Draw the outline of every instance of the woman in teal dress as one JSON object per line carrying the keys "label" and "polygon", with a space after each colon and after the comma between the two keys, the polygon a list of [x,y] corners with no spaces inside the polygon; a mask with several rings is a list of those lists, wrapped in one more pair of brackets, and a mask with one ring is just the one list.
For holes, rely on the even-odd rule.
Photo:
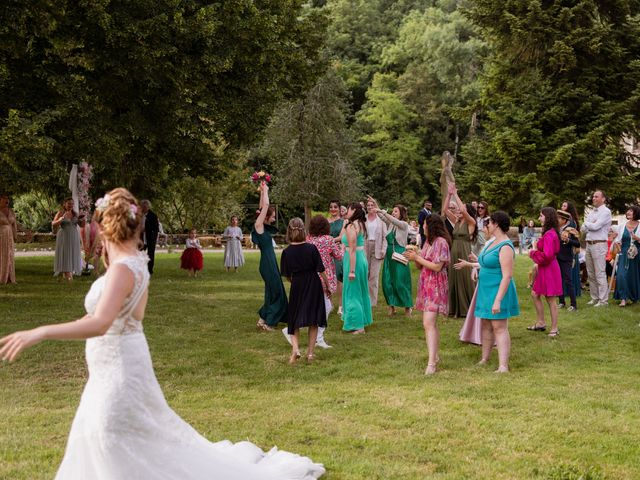
{"label": "woman in teal dress", "polygon": [[[341,215],[341,203],[337,200],[332,200],[329,205],[329,216],[330,234],[333,238],[340,239],[341,237],[344,221]],[[336,296],[339,300],[340,304],[338,308],[338,314],[342,315],[342,304],[343,272],[343,263],[342,259],[338,260],[334,259],[334,263],[336,272],[337,284]]]}
{"label": "woman in teal dress", "polygon": [[411,316],[413,303],[411,274],[409,264],[400,263],[392,258],[393,253],[403,254],[406,249],[409,226],[407,222],[407,208],[397,203],[393,209],[391,215],[381,209],[377,211],[378,216],[390,227],[387,236],[387,249],[383,264],[382,281],[383,293],[386,301],[389,306],[389,315],[395,315],[395,307],[404,308],[407,316]]}
{"label": "woman in teal dress", "polygon": [[280,322],[287,323],[287,297],[281,277],[274,249],[272,236],[277,233],[277,229],[271,225],[275,220],[275,209],[269,206],[268,185],[263,181],[260,186],[260,210],[251,234],[252,242],[258,246],[261,252],[259,271],[265,283],[264,303],[259,310],[259,319],[256,326],[261,330],[272,331]]}
{"label": "woman in teal dress", "polygon": [[615,242],[620,245],[620,252],[617,260],[616,281],[616,285],[614,293],[614,299],[621,300],[619,306],[626,307],[627,301],[636,302],[640,301],[640,254],[629,259],[629,248],[633,243],[640,252],[640,207],[634,205],[629,208],[626,213],[626,221],[619,226],[618,235]]}
{"label": "woman in teal dress", "polygon": [[478,263],[480,267],[475,311],[475,316],[482,319],[482,356],[480,364],[486,364],[489,360],[493,346],[497,344],[499,360],[499,366],[497,372],[504,373],[509,371],[510,339],[508,328],[508,318],[519,315],[519,307],[515,284],[512,278],[515,249],[507,234],[509,230],[510,222],[508,215],[504,212],[497,211],[490,216],[488,228],[488,235],[495,237],[486,244],[478,257]]}
{"label": "woman in teal dress", "polygon": [[368,266],[365,251],[365,238],[366,226],[364,208],[358,203],[349,204],[347,216],[348,220],[342,240],[347,249],[343,259],[343,266],[346,276],[343,286],[342,300],[343,304],[343,330],[356,334],[365,333],[365,327],[373,323],[371,305],[368,286]]}

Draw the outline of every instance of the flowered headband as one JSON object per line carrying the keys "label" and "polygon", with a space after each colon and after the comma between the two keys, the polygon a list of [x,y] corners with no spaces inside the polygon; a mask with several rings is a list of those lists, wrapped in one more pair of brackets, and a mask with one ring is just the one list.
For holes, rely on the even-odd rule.
{"label": "flowered headband", "polygon": [[[98,199],[95,203],[96,211],[103,212],[107,209],[110,204],[111,200],[110,195],[106,194],[105,196]],[[135,219],[138,211],[138,206],[132,203],[131,202],[129,210],[129,216],[131,219]]]}

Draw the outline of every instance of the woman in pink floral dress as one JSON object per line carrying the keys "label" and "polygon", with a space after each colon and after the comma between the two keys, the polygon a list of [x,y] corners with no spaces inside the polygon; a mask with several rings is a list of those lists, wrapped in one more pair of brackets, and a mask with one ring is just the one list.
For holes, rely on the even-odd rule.
{"label": "woman in pink floral dress", "polygon": [[449,294],[447,268],[450,261],[450,249],[451,239],[442,219],[438,214],[433,214],[425,219],[424,228],[426,239],[421,254],[413,250],[407,250],[404,256],[415,262],[416,266],[421,272],[418,283],[418,290],[415,309],[423,311],[423,320],[428,352],[428,364],[424,374],[430,375],[435,373],[437,368],[440,335],[436,321],[438,314],[448,315]]}
{"label": "woman in pink floral dress", "polygon": [[[316,246],[320,254],[325,269],[325,273],[328,285],[324,285],[324,291],[333,294],[337,291],[338,282],[334,260],[342,260],[343,256],[342,248],[340,244],[335,242],[335,238],[330,235],[330,225],[327,219],[321,215],[317,215],[311,219],[309,227],[309,235],[308,242]],[[324,338],[324,331],[326,327],[319,327],[316,343],[316,345],[322,348],[332,348],[326,342]],[[332,308],[332,304],[330,299],[325,293],[325,307],[327,319]],[[321,275],[321,279],[324,284],[324,280]]]}

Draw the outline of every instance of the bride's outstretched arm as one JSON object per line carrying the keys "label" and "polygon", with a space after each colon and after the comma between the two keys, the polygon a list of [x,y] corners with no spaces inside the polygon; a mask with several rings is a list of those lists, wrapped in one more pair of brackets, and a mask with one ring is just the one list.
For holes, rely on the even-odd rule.
{"label": "bride's outstretched arm", "polygon": [[0,359],[12,361],[24,350],[44,340],[81,340],[105,334],[119,313],[125,300],[132,290],[134,283],[133,273],[125,265],[115,264],[110,266],[106,279],[106,284],[93,315],[88,314],[76,321],[42,326],[34,329],[13,333],[0,339]]}

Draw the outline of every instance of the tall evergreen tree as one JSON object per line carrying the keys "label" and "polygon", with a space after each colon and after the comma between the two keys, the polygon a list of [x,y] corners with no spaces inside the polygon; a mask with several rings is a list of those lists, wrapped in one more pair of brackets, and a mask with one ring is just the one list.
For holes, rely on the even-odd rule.
{"label": "tall evergreen tree", "polygon": [[305,223],[309,222],[312,208],[324,208],[332,198],[344,201],[356,201],[361,193],[361,178],[355,165],[358,157],[357,144],[348,126],[349,106],[348,92],[343,81],[333,69],[329,70],[301,100],[284,104],[276,112],[266,132],[261,152],[274,169],[275,182],[273,196],[276,201],[292,206],[305,208]]}
{"label": "tall evergreen tree", "polygon": [[537,209],[546,204],[558,205],[565,197],[584,204],[593,189],[602,188],[610,195],[614,208],[637,199],[640,174],[637,160],[624,149],[621,141],[624,134],[638,136],[640,96],[640,1],[557,0],[549,1],[473,0],[470,16],[482,29],[494,52],[483,84],[483,135],[465,149],[466,157],[474,160],[465,170],[463,181],[497,207],[523,211]]}

